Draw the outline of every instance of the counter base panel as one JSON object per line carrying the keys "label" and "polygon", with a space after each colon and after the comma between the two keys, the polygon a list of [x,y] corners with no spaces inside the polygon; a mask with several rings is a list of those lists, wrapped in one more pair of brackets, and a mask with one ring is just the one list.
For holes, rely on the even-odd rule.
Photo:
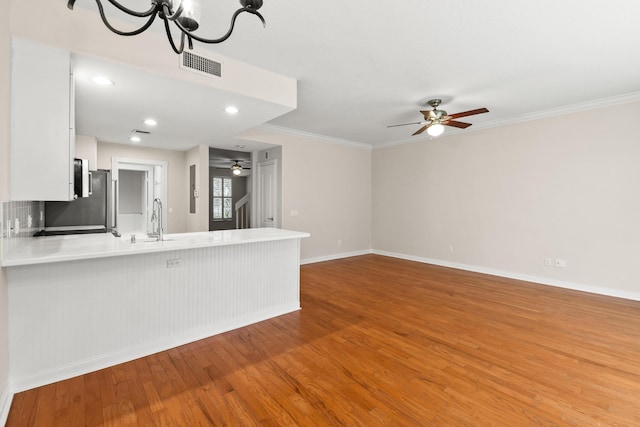
{"label": "counter base panel", "polygon": [[9,301],[10,379],[13,392],[17,392],[111,366],[297,310],[300,306],[299,289],[299,238],[235,245],[211,247],[57,263],[23,266],[9,268]]}

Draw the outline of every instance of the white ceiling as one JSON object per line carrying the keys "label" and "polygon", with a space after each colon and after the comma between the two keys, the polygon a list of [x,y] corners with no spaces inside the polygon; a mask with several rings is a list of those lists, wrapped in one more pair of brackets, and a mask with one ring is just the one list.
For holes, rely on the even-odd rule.
{"label": "white ceiling", "polygon": [[[410,136],[419,126],[390,128],[386,125],[419,121],[427,100],[438,97],[445,101],[441,107],[451,113],[486,107],[491,112],[463,119],[475,125],[465,131],[447,127],[445,135],[527,119],[552,111],[569,111],[574,105],[612,98],[640,100],[640,2],[633,0],[563,0],[513,1],[417,0],[352,2],[333,0],[309,2],[297,0],[266,0],[261,11],[267,22],[265,29],[254,15],[242,14],[230,39],[220,45],[210,45],[205,48],[298,80],[298,109],[268,121],[269,125],[343,141],[378,146],[413,140]],[[196,134],[212,130],[201,128],[202,117],[196,115],[190,123],[184,114],[206,109],[207,97],[197,97],[197,92],[173,91],[177,86],[142,78],[136,81],[137,95],[125,94],[127,101],[113,99],[116,106],[106,106],[113,114],[100,113],[103,119],[111,117],[114,123],[101,126],[117,126],[130,113],[123,108],[134,100],[146,99],[155,106],[162,105],[177,120],[162,127],[173,132],[167,140],[173,140],[190,128],[194,133],[190,140],[216,145],[216,138]],[[211,37],[224,33],[231,13],[239,5],[232,1],[210,3],[222,21],[206,23],[207,10],[203,10],[202,34]],[[257,110],[238,119],[217,145],[223,148],[234,148],[234,144],[247,144],[228,137],[236,130],[256,126],[270,112]],[[120,0],[125,4],[147,9],[148,0]],[[179,108],[186,95],[195,107]],[[83,0],[83,7],[96,9],[94,1]],[[153,31],[163,31],[162,24],[155,22]],[[96,25],[101,25],[96,12]]]}

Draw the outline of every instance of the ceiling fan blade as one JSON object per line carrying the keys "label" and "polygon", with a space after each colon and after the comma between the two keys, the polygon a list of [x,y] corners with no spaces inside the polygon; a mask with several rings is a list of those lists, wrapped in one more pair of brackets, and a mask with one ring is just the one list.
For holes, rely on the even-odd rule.
{"label": "ceiling fan blade", "polygon": [[429,123],[420,128],[419,130],[412,134],[412,136],[418,135],[425,131],[431,124]]}
{"label": "ceiling fan blade", "polygon": [[465,129],[472,125],[470,123],[462,122],[451,120],[444,122],[441,124],[448,126],[464,129]]}
{"label": "ceiling fan blade", "polygon": [[453,119],[463,117],[479,114],[486,113],[490,111],[486,108],[478,108],[480,109],[471,110],[454,114],[449,115],[449,117]]}
{"label": "ceiling fan blade", "polygon": [[388,125],[387,128],[403,126],[412,125],[420,124],[424,124],[425,122],[424,120],[419,122],[408,123],[392,125]]}

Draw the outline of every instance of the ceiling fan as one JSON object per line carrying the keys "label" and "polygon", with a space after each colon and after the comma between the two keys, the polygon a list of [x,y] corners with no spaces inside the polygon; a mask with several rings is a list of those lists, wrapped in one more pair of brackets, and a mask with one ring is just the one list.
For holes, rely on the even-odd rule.
{"label": "ceiling fan", "polygon": [[481,108],[449,115],[443,110],[438,110],[437,107],[443,102],[439,99],[432,99],[426,103],[434,109],[432,110],[424,110],[420,111],[424,117],[424,121],[387,126],[388,128],[408,125],[423,124],[424,126],[414,133],[411,136],[418,135],[427,130],[427,133],[432,136],[439,136],[444,130],[444,126],[449,126],[464,129],[472,125],[469,123],[453,120],[458,118],[489,112],[488,108]]}
{"label": "ceiling fan", "polygon": [[248,167],[244,167],[239,163],[243,160],[233,160],[231,161],[235,162],[230,168],[232,172],[233,175],[237,176],[241,175],[243,170],[248,170],[252,169]]}

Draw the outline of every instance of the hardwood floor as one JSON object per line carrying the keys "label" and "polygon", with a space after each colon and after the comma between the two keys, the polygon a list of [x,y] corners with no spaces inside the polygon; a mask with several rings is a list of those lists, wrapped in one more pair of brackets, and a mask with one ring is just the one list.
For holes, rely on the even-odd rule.
{"label": "hardwood floor", "polygon": [[377,426],[640,426],[640,302],[611,298],[378,256],[368,255],[301,267],[301,311],[83,376],[15,395],[6,426],[117,426],[121,425],[160,426],[288,426]]}

